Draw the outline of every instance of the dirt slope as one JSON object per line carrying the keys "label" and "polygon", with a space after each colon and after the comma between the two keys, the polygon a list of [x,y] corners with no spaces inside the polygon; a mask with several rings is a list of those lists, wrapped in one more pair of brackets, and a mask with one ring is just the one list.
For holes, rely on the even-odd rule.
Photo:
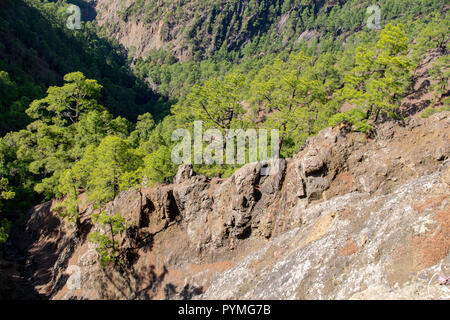
{"label": "dirt slope", "polygon": [[438,277],[450,275],[450,199],[450,112],[442,112],[425,119],[410,118],[403,126],[389,121],[378,128],[376,138],[370,139],[345,126],[325,129],[316,137],[309,139],[305,147],[292,159],[281,160],[279,173],[271,176],[260,176],[262,164],[247,164],[228,179],[211,179],[201,176],[193,176],[188,167],[181,167],[174,184],[124,192],[108,207],[110,212],[118,212],[127,217],[130,226],[123,238],[128,266],[121,270],[99,269],[95,248],[86,241],[87,234],[93,230],[90,219],[92,211],[87,205],[83,210],[83,233],[80,239],[55,219],[51,209],[54,202],[39,206],[30,211],[25,227],[27,236],[14,241],[26,258],[30,284],[43,298],[62,299],[232,299],[278,299],[449,298],[449,286],[439,285]]}

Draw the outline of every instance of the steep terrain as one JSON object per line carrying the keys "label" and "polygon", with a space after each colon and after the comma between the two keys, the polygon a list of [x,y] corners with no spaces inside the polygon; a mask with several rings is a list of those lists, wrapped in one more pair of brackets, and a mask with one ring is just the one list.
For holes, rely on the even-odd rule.
{"label": "steep terrain", "polygon": [[[366,28],[371,1],[275,0],[190,0],[69,0],[65,1],[11,0],[0,3],[0,133],[6,134],[0,141],[0,299],[280,299],[449,298],[449,203],[450,163],[448,65],[448,3],[441,0],[386,0],[381,2],[381,28]],[[171,160],[172,132],[201,119],[208,126],[279,129],[286,134],[280,141],[283,161],[248,164],[241,168],[218,165],[176,166]],[[108,215],[127,220],[123,233],[115,235],[112,226],[103,229],[95,208],[104,208]],[[68,3],[81,5],[83,22],[80,31],[66,28]],[[47,87],[62,83],[62,75],[74,71],[60,88],[51,87],[45,100],[30,102],[42,96]],[[95,246],[113,243],[111,256]],[[110,112],[99,113],[97,102]],[[67,225],[63,218],[76,223],[77,227]],[[98,261],[108,261],[103,269]]]}
{"label": "steep terrain", "polygon": [[42,298],[63,299],[291,299],[321,299],[404,298],[408,299],[449,298],[448,286],[439,285],[439,277],[448,277],[450,272],[450,205],[449,201],[450,187],[450,112],[440,112],[426,119],[412,118],[399,125],[389,121],[381,125],[374,139],[353,131],[346,125],[325,129],[309,141],[294,158],[280,161],[279,171],[270,176],[261,176],[262,164],[247,164],[228,179],[212,179],[194,175],[190,167],[182,166],[173,184],[124,192],[107,206],[110,213],[120,213],[127,218],[129,228],[122,238],[126,266],[103,270],[98,266],[96,249],[86,241],[87,234],[93,231],[91,221],[92,210],[88,205],[83,208],[81,236],[77,236],[56,219],[52,210],[56,202],[45,203],[30,211],[23,226],[27,236],[14,237],[13,241],[25,259],[28,282]]}
{"label": "steep terrain", "polygon": [[[23,129],[31,120],[25,112],[32,100],[42,98],[48,86],[61,85],[65,74],[76,71],[80,71],[92,78],[99,80],[103,86],[101,101],[113,113],[134,120],[141,114],[150,111],[155,115],[164,115],[168,111],[158,101],[159,97],[150,90],[131,73],[124,55],[125,49],[117,45],[113,45],[108,39],[100,38],[91,24],[78,31],[69,30],[58,6],[36,0],[5,0],[0,3],[0,71],[7,72],[9,81],[5,89],[0,75],[0,135],[15,130]],[[85,9],[82,13],[85,20],[91,18],[89,11]]]}
{"label": "steep terrain", "polygon": [[[116,39],[127,48],[132,48],[134,55],[145,58],[152,49],[167,49],[179,60],[183,61],[195,55],[197,59],[209,57],[224,46],[225,51],[238,49],[252,41],[255,37],[264,35],[272,26],[277,27],[279,34],[287,29],[287,19],[292,5],[288,4],[282,9],[283,1],[217,1],[143,1],[129,0],[125,1],[117,0],[99,0],[91,2],[95,8],[99,25],[104,27],[108,34]],[[323,1],[318,1],[320,7]]]}
{"label": "steep terrain", "polygon": [[[256,53],[264,55],[274,51],[279,52],[292,46],[303,40],[323,40],[343,35],[342,41],[352,33],[362,30],[367,20],[367,7],[374,3],[364,0],[334,0],[330,1],[318,0],[305,1],[299,0],[262,0],[258,1],[248,0],[235,1],[223,0],[193,0],[189,1],[171,0],[86,0],[97,13],[96,19],[108,35],[116,39],[125,47],[131,50],[134,56],[146,58],[152,49],[165,49],[171,52],[178,60],[183,61],[192,57],[199,60],[212,56],[219,51],[244,51],[246,46],[258,48]],[[385,21],[419,13],[426,15],[431,8],[444,8],[445,4],[441,1],[386,0],[379,3]]]}

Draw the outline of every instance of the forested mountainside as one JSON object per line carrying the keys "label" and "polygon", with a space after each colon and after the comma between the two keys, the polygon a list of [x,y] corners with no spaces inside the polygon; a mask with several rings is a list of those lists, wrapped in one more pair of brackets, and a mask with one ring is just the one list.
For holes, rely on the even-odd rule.
{"label": "forested mountainside", "polygon": [[156,115],[164,115],[162,100],[158,104],[158,97],[130,72],[125,55],[126,49],[108,40],[97,35],[94,23],[88,21],[80,31],[74,32],[66,27],[66,17],[64,6],[38,1],[13,1],[7,0],[1,2],[0,21],[0,64],[2,89],[0,99],[0,131],[3,136],[7,132],[24,128],[31,120],[24,111],[34,99],[43,97],[48,87],[52,85],[61,85],[65,74],[76,71],[81,71],[88,77],[100,81],[103,87],[102,94],[98,99],[102,104],[107,105],[110,112],[135,121],[138,115],[149,111]]}
{"label": "forested mountainside", "polygon": [[[309,43],[309,52],[315,54],[322,52],[339,52],[349,43],[360,40],[354,37],[357,32],[367,30],[366,23],[368,17],[367,8],[374,3],[365,0],[343,1],[306,0],[220,1],[172,1],[99,0],[94,2],[97,13],[97,20],[107,35],[116,39],[129,49],[129,54],[136,58],[136,72],[146,78],[152,86],[164,94],[178,99],[180,95],[185,94],[193,84],[218,75],[222,75],[238,64],[246,71],[254,71],[273,60],[277,54],[305,49],[305,42]],[[380,20],[385,24],[391,21],[410,23],[433,13],[444,13],[445,1],[427,0],[414,1],[406,0],[380,0]],[[369,32],[365,37],[376,37]]]}
{"label": "forested mountainside", "polygon": [[[69,1],[7,0],[0,3],[0,182],[1,211],[0,242],[6,244],[12,221],[19,221],[31,205],[53,199],[59,200],[54,210],[58,217],[81,234],[81,198],[86,199],[98,213],[92,216],[92,222],[98,229],[89,239],[97,245],[102,265],[118,264],[123,253],[113,235],[125,232],[128,222],[119,214],[111,217],[101,210],[124,191],[172,181],[179,167],[171,160],[172,150],[179,141],[172,141],[173,130],[182,128],[193,134],[195,120],[203,120],[203,129],[217,129],[222,135],[232,129],[257,129],[278,130],[279,136],[274,143],[279,146],[282,159],[293,157],[310,138],[329,126],[348,126],[368,139],[376,138],[379,125],[389,120],[401,124],[419,113],[424,117],[449,109],[449,31],[448,2],[444,0],[386,0],[370,10],[371,1],[255,0],[233,1],[153,1],[85,0]],[[193,171],[211,178],[227,178],[243,164],[210,164],[194,164]],[[72,16],[67,10],[72,3],[81,7],[81,29],[68,29],[67,22]],[[100,231],[107,225],[113,228],[112,235]],[[202,141],[205,151],[208,141]]]}

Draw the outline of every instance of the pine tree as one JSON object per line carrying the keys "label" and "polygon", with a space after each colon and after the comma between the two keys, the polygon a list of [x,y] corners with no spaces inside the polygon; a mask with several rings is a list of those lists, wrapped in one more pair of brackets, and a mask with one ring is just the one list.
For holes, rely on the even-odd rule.
{"label": "pine tree", "polygon": [[[92,149],[86,151],[95,153],[92,155],[88,153],[78,166],[83,166],[89,171],[85,186],[88,190],[88,199],[94,203],[96,207],[101,207],[108,202],[114,199],[124,186],[128,186],[128,182],[122,179],[125,173],[137,170],[142,164],[142,159],[131,150],[129,144],[124,140],[118,137],[112,136],[108,136],[103,139],[98,147],[93,152]],[[92,163],[91,167],[88,165]]]}
{"label": "pine tree", "polygon": [[286,62],[278,58],[274,64],[263,68],[257,75],[252,83],[251,91],[256,93],[252,104],[260,105],[264,105],[266,110],[269,114],[264,126],[268,128],[278,129],[280,132],[279,150],[282,150],[284,143],[288,136],[297,131],[303,131],[311,135],[313,128],[313,124],[316,119],[321,104],[325,103],[325,88],[322,81],[314,78],[306,71],[313,65],[312,58],[302,52],[290,54]]}
{"label": "pine tree", "polygon": [[102,86],[95,80],[88,79],[80,72],[74,72],[64,76],[65,84],[61,87],[50,87],[47,91],[47,97],[32,102],[29,109],[25,112],[32,118],[39,119],[47,123],[52,123],[61,126],[72,123],[78,122],[81,114],[93,110],[103,110],[104,108],[98,104],[96,99],[99,97]]}
{"label": "pine tree", "polygon": [[[430,69],[429,73],[434,81],[435,82],[430,89],[432,89],[437,103],[441,102],[444,98],[444,95],[449,91],[449,87],[448,83],[450,78],[450,56],[446,55],[437,59],[437,60],[434,64],[432,69]],[[448,105],[448,97],[446,103]]]}
{"label": "pine tree", "polygon": [[398,103],[408,87],[410,83],[410,73],[413,68],[413,64],[411,60],[407,55],[408,49],[407,39],[405,35],[404,28],[402,24],[395,26],[388,24],[382,32],[374,50],[362,46],[357,48],[355,66],[345,77],[345,87],[338,94],[339,98],[354,104],[366,113],[366,119],[378,120],[380,114],[387,116],[395,116],[394,111],[398,107]]}
{"label": "pine tree", "polygon": [[61,193],[65,195],[65,199],[58,205],[56,206],[55,210],[59,212],[59,216],[65,220],[70,223],[75,223],[77,231],[79,231],[80,225],[79,194],[80,196],[80,181],[79,177],[74,172],[74,170],[68,169],[62,175],[59,181],[58,187]]}

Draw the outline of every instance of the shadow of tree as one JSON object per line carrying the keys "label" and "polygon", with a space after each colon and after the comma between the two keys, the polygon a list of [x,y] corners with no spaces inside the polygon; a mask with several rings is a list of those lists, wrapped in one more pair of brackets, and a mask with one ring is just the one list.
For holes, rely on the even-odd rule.
{"label": "shadow of tree", "polygon": [[165,265],[159,275],[154,264],[136,269],[134,267],[128,268],[121,266],[116,266],[115,268],[103,269],[103,273],[108,283],[102,287],[107,288],[110,284],[114,290],[111,296],[107,295],[102,297],[108,299],[117,298],[114,292],[120,293],[120,298],[128,300],[152,300],[156,299],[177,300],[190,300],[194,297],[203,294],[203,287],[196,287],[189,284],[184,285],[180,291],[177,286],[169,282],[164,285],[164,282],[169,272]]}

